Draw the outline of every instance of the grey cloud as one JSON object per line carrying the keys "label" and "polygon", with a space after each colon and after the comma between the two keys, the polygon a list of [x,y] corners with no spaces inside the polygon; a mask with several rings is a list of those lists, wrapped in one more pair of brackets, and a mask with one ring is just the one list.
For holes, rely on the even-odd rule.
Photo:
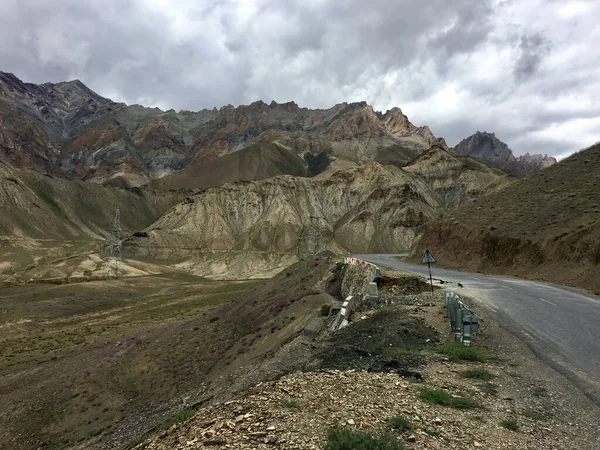
{"label": "grey cloud", "polygon": [[514,70],[514,74],[517,80],[522,81],[527,79],[534,75],[540,64],[542,59],[550,50],[548,40],[540,33],[529,35],[523,35],[519,45],[521,53],[515,64]]}
{"label": "grey cloud", "polygon": [[[559,21],[552,15],[543,30],[524,20],[511,10],[540,0],[509,2],[473,0],[379,0],[368,2],[361,0],[292,0],[283,2],[223,0],[152,2],[148,0],[57,0],[50,2],[39,0],[5,1],[0,3],[0,70],[10,71],[26,81],[41,82],[78,78],[102,95],[131,103],[190,110],[262,100],[293,101],[308,107],[331,107],[334,103],[366,100],[380,110],[399,105],[417,125],[427,124],[452,145],[477,129],[497,132],[518,155],[545,143],[522,139],[528,132],[579,117],[598,117],[598,109],[588,105],[562,112],[531,109],[531,100],[541,106],[559,96],[575,95],[600,85],[599,58],[590,48],[585,59],[571,58],[570,67],[557,72],[544,63],[572,44],[563,37],[571,33],[587,40],[595,23],[586,19],[585,23]],[[490,54],[511,53],[510,67],[486,66]],[[574,143],[566,139],[556,145],[552,150],[564,154]],[[558,1],[543,9],[542,14],[564,5]]]}

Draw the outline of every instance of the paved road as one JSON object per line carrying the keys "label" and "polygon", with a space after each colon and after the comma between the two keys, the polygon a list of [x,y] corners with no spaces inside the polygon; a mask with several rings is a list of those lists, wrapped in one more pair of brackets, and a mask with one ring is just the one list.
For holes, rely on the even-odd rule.
{"label": "paved road", "polygon": [[[433,266],[432,271],[435,285],[440,279],[451,282],[447,287],[462,295],[475,299],[486,307],[500,324],[524,338],[537,354],[580,386],[588,396],[600,405],[600,301],[597,297],[589,296],[575,290],[547,283],[535,282],[512,277],[492,276],[441,269]],[[396,255],[353,255],[378,265],[427,275],[428,270],[426,265],[414,265],[401,262],[396,259]],[[457,287],[457,282],[463,284],[464,288]]]}

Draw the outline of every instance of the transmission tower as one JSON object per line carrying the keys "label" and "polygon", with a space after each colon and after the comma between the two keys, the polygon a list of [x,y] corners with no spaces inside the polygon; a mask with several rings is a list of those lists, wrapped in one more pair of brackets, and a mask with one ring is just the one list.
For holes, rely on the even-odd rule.
{"label": "transmission tower", "polygon": [[120,278],[122,275],[122,232],[120,222],[120,211],[117,206],[115,213],[115,216],[113,226],[112,233],[109,237],[108,243],[109,249],[109,258],[105,266],[105,275],[108,277],[114,276],[116,278]]}

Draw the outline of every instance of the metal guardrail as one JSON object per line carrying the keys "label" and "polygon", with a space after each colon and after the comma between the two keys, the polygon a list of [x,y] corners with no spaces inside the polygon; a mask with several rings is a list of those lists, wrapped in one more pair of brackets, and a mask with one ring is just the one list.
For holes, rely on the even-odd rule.
{"label": "metal guardrail", "polygon": [[477,315],[467,308],[456,293],[452,292],[446,292],[445,297],[445,317],[450,319],[451,327],[455,342],[462,342],[464,346],[469,347],[471,344],[472,334],[479,331],[479,319]]}
{"label": "metal guardrail", "polygon": [[369,281],[361,292],[347,296],[340,309],[332,321],[329,325],[329,330],[334,331],[342,328],[348,325],[351,312],[356,305],[371,301],[375,301],[379,299],[377,284],[374,280],[381,276],[380,269],[375,265],[366,261],[351,257],[344,257],[344,263],[350,266],[361,266],[369,275]]}

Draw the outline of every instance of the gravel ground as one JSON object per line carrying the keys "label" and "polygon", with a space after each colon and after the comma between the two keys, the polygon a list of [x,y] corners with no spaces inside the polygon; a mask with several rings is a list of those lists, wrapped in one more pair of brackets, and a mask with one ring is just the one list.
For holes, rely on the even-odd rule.
{"label": "gravel ground", "polygon": [[[366,355],[357,354],[356,361],[366,361],[361,370],[325,370],[287,375],[276,381],[261,384],[233,400],[203,408],[190,421],[175,425],[139,447],[151,449],[175,449],[211,447],[217,449],[323,449],[329,428],[339,425],[372,433],[391,432],[404,441],[408,449],[452,449],[475,448],[500,449],[600,449],[599,429],[600,410],[560,375],[545,365],[528,350],[526,343],[501,328],[482,313],[482,331],[474,337],[474,345],[487,353],[489,362],[454,363],[438,353],[431,343],[432,330],[437,330],[439,339],[446,341],[449,326],[443,315],[442,290],[432,294],[401,293],[400,283],[381,287],[383,310],[358,312],[354,324],[330,337],[344,346],[366,350]],[[401,376],[404,371],[372,366],[382,359],[371,355],[382,355],[390,343],[410,357],[408,366],[417,367],[421,378]],[[467,397],[476,401],[477,407],[468,410],[430,404],[419,397],[423,387],[443,390],[455,397]],[[494,377],[486,381],[464,378],[460,372],[470,368],[487,369]],[[413,424],[409,431],[392,430],[390,419],[399,413]],[[383,335],[392,340],[373,344],[368,336],[378,336],[377,328],[394,330]],[[397,341],[397,331],[412,324],[418,327],[406,333],[412,338]],[[353,359],[342,356],[330,363],[344,368]],[[512,431],[501,426],[504,420],[515,420],[519,430]]]}

